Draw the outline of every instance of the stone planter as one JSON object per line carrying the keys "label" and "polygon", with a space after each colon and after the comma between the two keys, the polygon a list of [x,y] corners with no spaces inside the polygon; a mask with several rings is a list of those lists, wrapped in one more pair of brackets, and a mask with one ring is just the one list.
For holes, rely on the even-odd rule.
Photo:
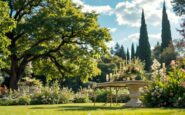
{"label": "stone planter", "polygon": [[142,103],[139,98],[140,96],[139,88],[140,88],[149,84],[151,82],[139,80],[135,80],[133,81],[129,81],[125,83],[129,90],[130,101],[126,103],[126,105],[124,106],[129,107],[141,107],[142,105]]}

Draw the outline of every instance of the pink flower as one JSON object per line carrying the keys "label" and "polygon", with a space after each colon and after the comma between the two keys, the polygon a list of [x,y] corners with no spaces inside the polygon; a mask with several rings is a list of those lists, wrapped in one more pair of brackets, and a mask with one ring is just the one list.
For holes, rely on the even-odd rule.
{"label": "pink flower", "polygon": [[185,69],[181,68],[183,69],[181,69],[183,73],[184,72],[185,74]]}
{"label": "pink flower", "polygon": [[185,82],[183,82],[182,81],[181,86],[185,88]]}

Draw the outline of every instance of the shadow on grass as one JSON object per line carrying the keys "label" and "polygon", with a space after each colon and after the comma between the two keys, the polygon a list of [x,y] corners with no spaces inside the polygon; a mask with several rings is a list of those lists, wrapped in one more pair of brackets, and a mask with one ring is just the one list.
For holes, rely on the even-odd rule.
{"label": "shadow on grass", "polygon": [[[96,106],[90,105],[85,105],[81,104],[83,105],[70,105],[72,106],[68,105],[57,106],[49,107],[45,106],[35,107],[29,108],[32,109],[55,109],[57,111],[86,111],[101,110],[121,110],[125,109],[134,110],[143,109],[147,110],[148,109],[150,110],[151,108],[130,108],[122,106],[115,106],[113,107],[101,105],[100,107],[100,105]],[[151,109],[155,109],[168,110],[166,111],[170,110],[183,111],[185,111],[185,109],[179,108],[153,108]]]}
{"label": "shadow on grass", "polygon": [[[89,105],[88,106],[86,105],[75,105],[77,106],[73,105],[71,106],[69,105],[62,105],[64,106],[59,106],[49,107],[45,106],[47,107],[43,106],[39,107],[33,107],[29,109],[57,109],[59,111],[87,111],[98,110],[102,109],[100,110],[116,110],[127,109],[129,108],[127,108],[120,106],[116,107],[102,106],[104,105],[100,106],[95,106],[91,105],[93,106]],[[134,109],[135,108],[130,108],[130,109]]]}

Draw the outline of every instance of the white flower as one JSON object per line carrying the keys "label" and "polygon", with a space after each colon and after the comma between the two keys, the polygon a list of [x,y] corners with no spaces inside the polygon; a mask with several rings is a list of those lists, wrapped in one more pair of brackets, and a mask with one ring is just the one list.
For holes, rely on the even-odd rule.
{"label": "white flower", "polygon": [[162,87],[161,89],[160,87],[159,92],[162,93],[163,91]]}
{"label": "white flower", "polygon": [[152,70],[156,70],[160,68],[161,64],[155,59],[153,61],[153,65],[151,66]]}
{"label": "white flower", "polygon": [[160,86],[155,86],[155,89],[158,89],[159,87]]}

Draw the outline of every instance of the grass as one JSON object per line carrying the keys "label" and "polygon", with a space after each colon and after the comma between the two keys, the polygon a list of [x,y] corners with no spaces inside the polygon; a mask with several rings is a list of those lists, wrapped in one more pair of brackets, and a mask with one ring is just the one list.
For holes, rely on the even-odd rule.
{"label": "grass", "polygon": [[21,106],[0,106],[0,115],[185,115],[185,109],[181,109],[163,108],[125,108],[121,106],[115,106],[111,107],[105,106],[101,103],[98,104],[94,107],[92,103],[87,103],[89,104],[69,104],[51,105],[39,105]]}

